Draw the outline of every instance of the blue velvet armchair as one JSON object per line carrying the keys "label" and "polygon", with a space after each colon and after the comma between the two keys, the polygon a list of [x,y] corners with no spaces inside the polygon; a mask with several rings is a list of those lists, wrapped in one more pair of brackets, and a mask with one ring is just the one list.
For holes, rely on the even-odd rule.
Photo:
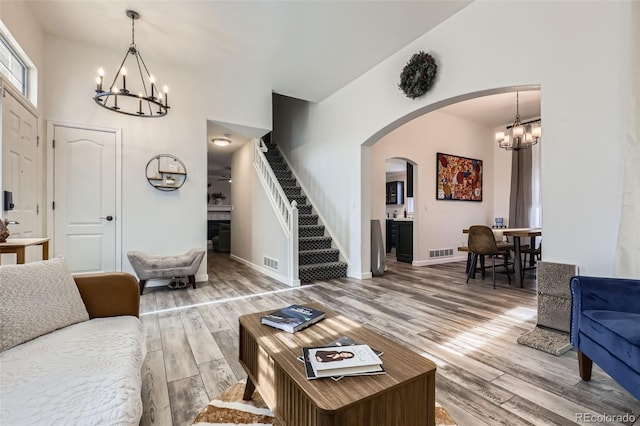
{"label": "blue velvet armchair", "polygon": [[586,381],[591,379],[592,362],[594,362],[635,397],[640,399],[640,280],[577,276],[572,278],[570,283],[572,300],[570,337],[572,345],[578,350],[579,373],[582,379]]}

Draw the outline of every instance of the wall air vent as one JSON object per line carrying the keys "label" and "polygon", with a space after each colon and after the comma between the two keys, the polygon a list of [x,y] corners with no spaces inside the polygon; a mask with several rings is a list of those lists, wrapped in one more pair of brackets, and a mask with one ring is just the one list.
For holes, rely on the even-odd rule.
{"label": "wall air vent", "polygon": [[278,269],[278,260],[273,258],[267,257],[269,256],[264,256],[264,260],[263,261],[265,266],[269,268],[277,271]]}
{"label": "wall air vent", "polygon": [[432,258],[448,257],[452,257],[454,252],[453,248],[447,248],[445,249],[435,249],[429,250],[429,257]]}

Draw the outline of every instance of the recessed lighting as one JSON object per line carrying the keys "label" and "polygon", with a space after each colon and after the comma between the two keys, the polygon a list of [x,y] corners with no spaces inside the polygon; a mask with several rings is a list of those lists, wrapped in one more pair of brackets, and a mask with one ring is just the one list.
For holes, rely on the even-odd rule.
{"label": "recessed lighting", "polygon": [[221,147],[229,145],[232,142],[228,139],[222,138],[216,138],[212,139],[213,144],[217,146],[221,146]]}

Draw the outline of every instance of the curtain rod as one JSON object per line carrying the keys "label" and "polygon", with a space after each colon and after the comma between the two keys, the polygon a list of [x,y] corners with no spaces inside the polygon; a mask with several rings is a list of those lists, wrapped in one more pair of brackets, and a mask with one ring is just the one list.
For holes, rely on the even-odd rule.
{"label": "curtain rod", "polygon": [[[526,122],[522,122],[523,127],[524,126],[538,122],[541,122],[541,119],[534,119],[536,120],[531,120]],[[506,129],[510,129],[514,126],[512,125],[510,125],[506,127]]]}

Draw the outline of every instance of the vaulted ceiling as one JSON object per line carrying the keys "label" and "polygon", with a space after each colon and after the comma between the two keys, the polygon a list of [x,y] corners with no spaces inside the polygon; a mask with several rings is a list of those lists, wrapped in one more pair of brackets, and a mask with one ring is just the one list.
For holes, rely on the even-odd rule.
{"label": "vaulted ceiling", "polygon": [[[132,0],[127,1],[71,0],[24,0],[31,8],[46,34],[87,43],[110,50],[124,50],[131,40],[131,23],[125,12],[129,9],[135,10],[142,16],[136,23],[136,44],[143,51],[147,62],[150,58],[181,67],[202,67],[207,69],[251,67],[271,84],[273,92],[313,102],[321,101],[468,5],[473,0],[368,1],[336,1],[326,0],[294,1]],[[441,111],[490,126],[498,126],[513,121],[515,113],[515,94],[507,93],[472,100],[447,107]],[[521,113],[523,117],[540,116],[540,91],[521,93]],[[247,134],[226,124],[208,122],[208,138],[228,133],[241,140],[246,140]],[[236,147],[228,147],[214,155],[223,168],[228,167],[229,154]]]}

